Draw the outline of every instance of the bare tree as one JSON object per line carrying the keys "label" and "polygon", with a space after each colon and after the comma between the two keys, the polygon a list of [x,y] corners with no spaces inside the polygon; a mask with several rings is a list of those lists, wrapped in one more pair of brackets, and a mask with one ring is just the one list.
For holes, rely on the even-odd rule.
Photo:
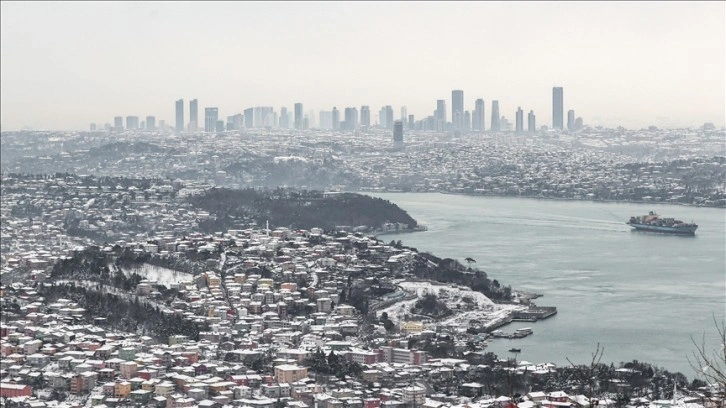
{"label": "bare tree", "polygon": [[599,373],[601,360],[604,352],[604,345],[602,348],[599,342],[597,343],[596,350],[592,354],[592,359],[589,366],[582,366],[584,365],[577,366],[568,358],[565,359],[571,364],[574,369],[579,371],[581,376],[586,377],[588,388],[588,399],[592,401],[595,383]]}
{"label": "bare tree", "polygon": [[692,357],[687,357],[689,364],[699,377],[703,378],[707,383],[716,388],[717,398],[720,397],[721,407],[724,407],[724,400],[726,396],[726,320],[719,323],[713,315],[714,325],[718,334],[720,344],[714,349],[709,349],[706,344],[705,337],[705,332],[702,336],[699,344],[691,335],[691,340],[695,348],[692,353]]}

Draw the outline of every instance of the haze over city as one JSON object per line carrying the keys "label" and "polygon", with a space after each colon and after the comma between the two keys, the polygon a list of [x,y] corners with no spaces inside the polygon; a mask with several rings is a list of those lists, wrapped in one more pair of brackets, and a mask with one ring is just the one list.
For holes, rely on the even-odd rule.
{"label": "haze over city", "polygon": [[453,89],[463,89],[465,110],[474,110],[474,99],[499,100],[501,114],[512,120],[518,105],[526,112],[533,110],[543,123],[551,126],[552,86],[564,87],[564,110],[575,109],[587,124],[611,127],[695,127],[707,122],[724,127],[725,95],[725,6],[723,2],[633,2],[624,4],[587,2],[439,3],[320,3],[35,3],[3,2],[1,33],[1,129],[84,130],[90,122],[111,122],[114,116],[154,116],[171,124],[174,119],[174,100],[199,98],[200,108],[217,106],[223,118],[253,106],[293,107],[294,102],[303,102],[306,112],[365,105],[376,111],[382,105],[403,106],[418,119],[432,114],[438,99],[449,99]]}

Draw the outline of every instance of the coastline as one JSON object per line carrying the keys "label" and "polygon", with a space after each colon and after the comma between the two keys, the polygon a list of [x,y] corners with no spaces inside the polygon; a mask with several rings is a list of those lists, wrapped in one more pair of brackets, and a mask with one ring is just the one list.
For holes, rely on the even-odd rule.
{"label": "coastline", "polygon": [[508,198],[517,198],[541,200],[552,201],[574,201],[598,203],[616,203],[641,204],[662,205],[679,206],[699,208],[715,208],[726,209],[726,205],[715,205],[697,204],[660,201],[631,200],[627,199],[592,199],[580,198],[558,197],[544,197],[528,195],[501,194],[491,193],[456,192],[450,191],[401,191],[399,190],[395,191],[385,190],[381,191],[365,190],[358,190],[357,193],[388,193],[386,194],[395,193],[409,194],[412,193],[434,193],[450,195],[458,195],[474,197],[482,196],[483,197]]}
{"label": "coastline", "polygon": [[424,226],[416,226],[418,227],[404,229],[388,230],[376,230],[366,233],[371,236],[376,237],[383,235],[406,233],[423,232],[428,230],[428,228]]}

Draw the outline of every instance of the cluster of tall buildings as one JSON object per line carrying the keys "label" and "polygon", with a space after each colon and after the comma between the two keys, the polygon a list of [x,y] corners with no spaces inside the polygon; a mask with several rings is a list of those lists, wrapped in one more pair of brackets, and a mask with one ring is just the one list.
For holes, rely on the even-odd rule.
{"label": "cluster of tall buildings", "polygon": [[[336,131],[354,131],[376,126],[393,131],[400,121],[401,131],[405,128],[409,130],[449,131],[458,134],[465,132],[504,131],[513,131],[517,134],[536,133],[536,117],[533,110],[528,111],[526,127],[524,121],[524,111],[519,106],[515,113],[514,129],[512,129],[508,120],[500,114],[499,100],[491,100],[490,118],[487,124],[486,105],[484,99],[479,98],[474,101],[473,111],[465,108],[464,90],[451,90],[451,110],[449,115],[446,99],[438,99],[433,114],[417,121],[413,115],[409,115],[405,106],[400,107],[400,118],[396,119],[392,105],[381,106],[376,123],[372,122],[370,107],[365,105],[360,107],[344,107],[342,114],[336,106],[329,110],[321,110],[316,118],[313,111],[305,113],[302,102],[295,103],[291,113],[286,107],[280,108],[279,113],[272,107],[266,106],[246,108],[243,112],[226,117],[226,122],[220,117],[218,107],[205,107],[203,122],[199,122],[199,107],[197,98],[189,101],[188,120],[185,120],[185,104],[183,98],[175,101],[175,118],[173,130],[177,132],[188,131],[192,132],[203,131],[208,133],[255,128],[277,128],[303,130],[313,128],[328,129]],[[140,122],[137,116],[127,116],[124,128],[124,118],[119,116],[114,118],[114,125],[106,124],[106,129],[117,130],[150,130],[165,129],[164,121],[160,121],[158,127],[154,116],[147,116],[145,121]],[[552,96],[552,129],[565,130],[563,87],[553,87]],[[574,110],[568,110],[566,128],[571,131],[582,128],[582,118],[576,117]],[[96,130],[96,124],[91,124],[91,130]]]}

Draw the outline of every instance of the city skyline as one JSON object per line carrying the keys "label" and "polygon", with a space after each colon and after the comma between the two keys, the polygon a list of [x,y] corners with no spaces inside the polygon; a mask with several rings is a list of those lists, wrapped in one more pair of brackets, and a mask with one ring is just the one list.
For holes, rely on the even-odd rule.
{"label": "city skyline", "polygon": [[[384,6],[376,3],[212,3],[215,7],[194,3],[32,3],[2,2],[1,129],[86,130],[90,122],[105,123],[115,115],[144,117],[150,115],[175,125],[175,113],[169,100],[198,98],[204,107],[215,106],[224,117],[254,106],[293,107],[295,101],[319,111],[343,106],[404,107],[418,119],[429,115],[437,98],[451,104],[450,93],[456,89],[464,90],[464,110],[474,113],[474,100],[499,101],[501,115],[513,119],[518,106],[547,117],[550,110],[552,85],[568,88],[563,111],[573,109],[591,125],[611,127],[695,127],[707,122],[725,126],[724,2],[630,3],[388,3]],[[430,30],[454,20],[456,24],[452,30]],[[486,65],[474,49],[486,50]],[[140,90],[151,91],[154,98],[146,97]],[[211,28],[199,31],[192,30],[197,25]]]}

